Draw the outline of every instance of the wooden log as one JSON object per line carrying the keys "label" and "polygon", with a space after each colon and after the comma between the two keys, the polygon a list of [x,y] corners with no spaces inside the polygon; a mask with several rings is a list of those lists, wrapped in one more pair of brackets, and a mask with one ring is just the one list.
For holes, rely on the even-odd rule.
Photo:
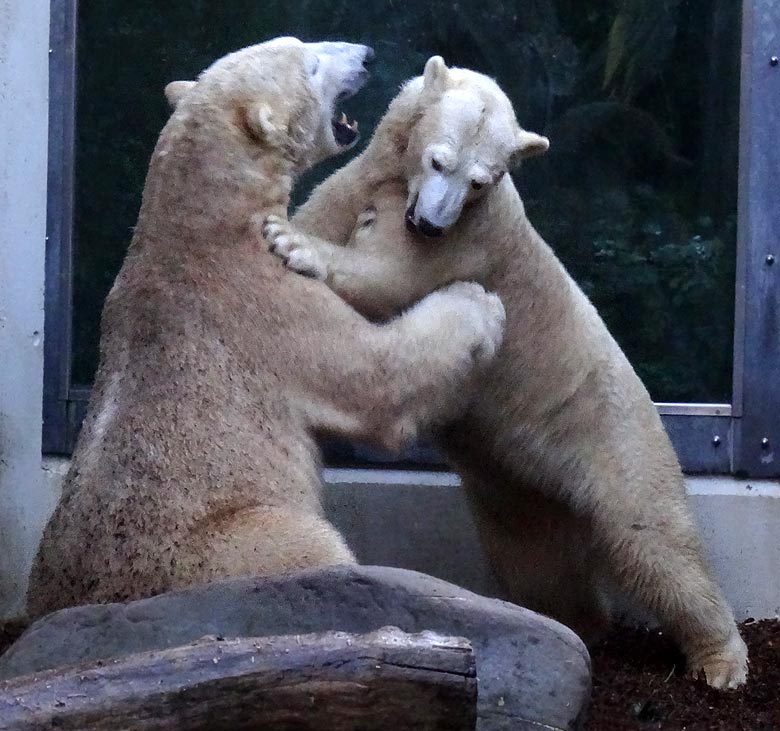
{"label": "wooden log", "polygon": [[0,682],[0,728],[4,731],[58,730],[72,731],[239,731],[260,729],[278,731],[350,731],[416,730],[463,731],[476,728],[477,685],[474,655],[468,641],[427,632],[411,635],[394,628],[384,628],[370,634],[358,635],[336,632],[311,635],[236,639],[203,638],[194,644],[122,657],[114,660],[64,668]]}

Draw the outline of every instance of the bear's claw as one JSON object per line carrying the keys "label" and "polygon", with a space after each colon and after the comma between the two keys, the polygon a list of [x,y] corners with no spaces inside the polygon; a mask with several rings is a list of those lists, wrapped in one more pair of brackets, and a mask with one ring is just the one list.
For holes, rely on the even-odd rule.
{"label": "bear's claw", "polygon": [[324,281],[327,275],[327,267],[318,252],[308,244],[306,236],[296,231],[293,225],[281,216],[268,215],[263,222],[261,231],[268,244],[269,251],[282,259],[287,268],[300,274]]}
{"label": "bear's claw", "polygon": [[699,676],[703,674],[708,685],[716,689],[725,690],[732,690],[740,687],[747,681],[748,671],[748,664],[747,647],[739,634],[731,638],[719,652],[710,654],[691,664],[690,669],[694,676]]}

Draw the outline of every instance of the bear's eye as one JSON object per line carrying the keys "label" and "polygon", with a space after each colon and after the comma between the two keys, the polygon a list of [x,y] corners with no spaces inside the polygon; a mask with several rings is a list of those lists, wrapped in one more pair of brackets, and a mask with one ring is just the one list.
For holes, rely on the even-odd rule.
{"label": "bear's eye", "polygon": [[472,179],[471,183],[471,187],[475,190],[479,190],[483,187],[483,183],[478,182]]}
{"label": "bear's eye", "polygon": [[376,219],[376,208],[372,206],[368,206],[359,216],[357,220],[357,225],[361,228],[366,228],[371,227],[374,223]]}
{"label": "bear's eye", "polygon": [[432,168],[436,171],[440,173],[443,169],[442,165],[436,158],[432,158],[431,163]]}

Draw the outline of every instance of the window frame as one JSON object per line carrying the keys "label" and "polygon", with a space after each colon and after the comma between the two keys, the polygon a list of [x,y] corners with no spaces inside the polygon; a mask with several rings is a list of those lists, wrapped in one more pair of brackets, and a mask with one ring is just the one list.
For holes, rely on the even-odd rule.
{"label": "window frame", "polygon": [[[727,474],[764,478],[780,476],[780,256],[780,205],[772,205],[776,187],[773,175],[780,167],[780,93],[780,62],[780,7],[771,0],[745,0],[743,7],[740,94],[739,174],[734,349],[732,403],[656,403],[659,413],[686,473]],[[90,388],[71,384],[74,164],[76,97],[76,41],[78,0],[51,0],[49,148],[46,260],[43,431],[43,453],[70,454],[87,407]],[[366,449],[341,447],[334,453],[343,461],[389,461]],[[428,466],[443,463],[433,451],[422,449],[410,457]]]}

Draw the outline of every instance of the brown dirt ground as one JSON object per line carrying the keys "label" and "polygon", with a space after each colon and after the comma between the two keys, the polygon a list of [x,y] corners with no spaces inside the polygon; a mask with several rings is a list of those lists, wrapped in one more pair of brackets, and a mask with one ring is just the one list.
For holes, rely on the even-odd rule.
{"label": "brown dirt ground", "polygon": [[780,731],[780,620],[753,621],[748,619],[740,627],[750,651],[750,676],[745,687],[737,691],[719,692],[708,688],[703,681],[682,675],[683,661],[670,640],[657,630],[616,629],[592,652],[593,674],[593,696],[586,731]]}

